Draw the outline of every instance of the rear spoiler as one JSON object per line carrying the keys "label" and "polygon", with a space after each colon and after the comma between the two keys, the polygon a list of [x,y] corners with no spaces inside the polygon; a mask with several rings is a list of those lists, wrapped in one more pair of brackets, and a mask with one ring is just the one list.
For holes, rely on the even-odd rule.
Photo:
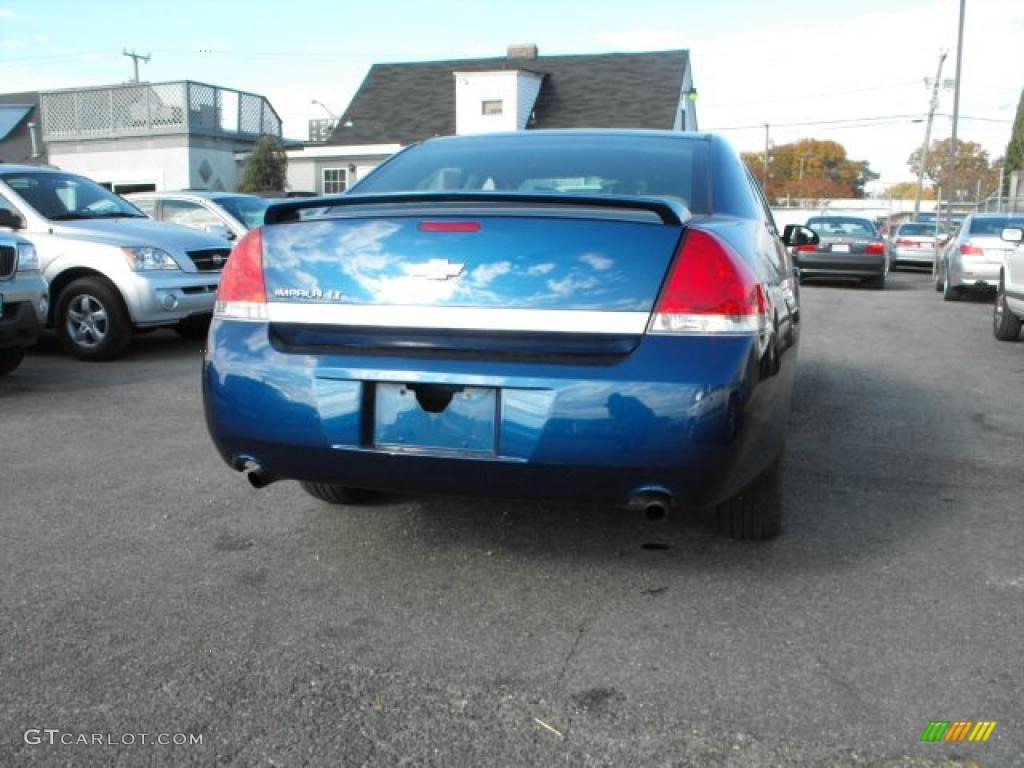
{"label": "rear spoiler", "polygon": [[617,196],[613,195],[580,195],[481,191],[483,192],[417,192],[365,195],[345,195],[310,198],[274,204],[266,210],[264,224],[269,225],[299,220],[298,211],[313,208],[343,208],[365,206],[387,206],[399,204],[463,203],[520,204],[532,206],[582,207],[644,211],[656,214],[664,225],[680,226],[691,218],[691,213],[682,203],[670,198]]}

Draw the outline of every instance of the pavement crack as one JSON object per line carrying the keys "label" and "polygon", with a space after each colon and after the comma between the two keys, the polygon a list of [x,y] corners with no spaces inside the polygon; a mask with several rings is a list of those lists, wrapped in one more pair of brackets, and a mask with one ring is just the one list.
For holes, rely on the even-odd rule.
{"label": "pavement crack", "polygon": [[588,622],[585,620],[578,625],[576,637],[563,662],[560,671],[556,679],[556,685],[560,688],[571,664],[577,653],[583,637],[588,629]]}

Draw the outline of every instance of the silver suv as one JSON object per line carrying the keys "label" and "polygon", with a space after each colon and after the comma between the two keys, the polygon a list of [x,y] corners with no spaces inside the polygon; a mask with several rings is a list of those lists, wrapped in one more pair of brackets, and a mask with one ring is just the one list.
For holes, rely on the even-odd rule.
{"label": "silver suv", "polygon": [[993,317],[993,330],[996,338],[1005,341],[1015,341],[1019,338],[1024,318],[1024,220],[1002,230],[1001,239],[1010,245],[1012,250],[1006,252],[1003,266],[1000,271]]}
{"label": "silver suv", "polygon": [[0,231],[0,376],[6,375],[18,367],[24,357],[26,347],[35,343],[40,329],[45,322],[48,308],[48,295],[46,283],[40,273],[38,259],[33,245],[26,240],[15,235]]}
{"label": "silver suv", "polygon": [[117,356],[129,343],[134,331],[169,326],[188,338],[205,337],[222,269],[231,248],[227,240],[188,229],[154,222],[134,206],[89,179],[50,168],[31,166],[0,165],[0,227],[17,230],[36,247],[43,275],[50,285],[51,306],[47,322],[54,326],[60,343],[69,352],[82,360],[105,360]]}

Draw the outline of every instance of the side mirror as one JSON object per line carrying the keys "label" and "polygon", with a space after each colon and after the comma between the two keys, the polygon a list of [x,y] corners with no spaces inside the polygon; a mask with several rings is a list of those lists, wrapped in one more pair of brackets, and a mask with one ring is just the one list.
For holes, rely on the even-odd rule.
{"label": "side mirror", "polygon": [[25,222],[21,216],[8,209],[0,208],[0,227],[7,228],[13,230],[25,229]]}
{"label": "side mirror", "polygon": [[1001,240],[1009,242],[1019,244],[1024,240],[1024,229],[1017,227],[1009,227],[1003,229],[1001,233]]}
{"label": "side mirror", "polygon": [[819,243],[820,239],[817,233],[804,226],[791,224],[785,226],[783,231],[782,240],[785,245],[792,247],[802,245],[815,245]]}
{"label": "side mirror", "polygon": [[210,234],[228,240],[232,240],[236,239],[236,235],[229,229],[226,226],[218,224],[209,224],[204,227],[205,231]]}

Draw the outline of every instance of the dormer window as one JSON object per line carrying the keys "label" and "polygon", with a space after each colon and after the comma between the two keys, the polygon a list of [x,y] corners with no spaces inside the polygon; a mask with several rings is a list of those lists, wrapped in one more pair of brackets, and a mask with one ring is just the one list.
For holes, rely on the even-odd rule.
{"label": "dormer window", "polygon": [[499,100],[486,100],[482,101],[482,115],[503,115],[503,100],[497,99]]}

